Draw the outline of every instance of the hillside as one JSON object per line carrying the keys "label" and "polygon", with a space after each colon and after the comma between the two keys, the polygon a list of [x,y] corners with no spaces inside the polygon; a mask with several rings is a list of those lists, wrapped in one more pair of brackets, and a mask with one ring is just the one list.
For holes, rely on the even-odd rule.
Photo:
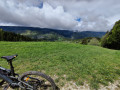
{"label": "hillside", "polygon": [[[30,27],[26,27],[12,26],[0,26],[0,28],[4,29],[2,30],[18,33],[23,35],[27,35],[32,38],[36,39],[47,38],[44,36],[48,35],[47,36],[53,35],[52,36],[56,35],[61,38],[64,39],[64,38],[75,39],[79,39],[89,37],[100,37],[101,38],[104,34],[105,36],[105,32],[99,32],[87,31],[79,32],[75,32],[68,30],[58,30],[54,29],[44,28]],[[28,35],[28,33],[29,32],[30,32],[29,35]]]}
{"label": "hillside", "polygon": [[[114,83],[114,80],[118,80],[120,73],[120,51],[107,49],[101,47],[85,45],[77,44],[73,43],[61,42],[0,42],[0,52],[1,50],[0,56],[9,55],[18,54],[18,56],[14,61],[13,63],[15,67],[15,71],[18,73],[22,73],[27,71],[34,70],[41,71],[52,77],[60,88],[64,87],[68,83],[74,86],[75,85],[81,86],[86,84],[86,83],[92,88],[98,89],[100,84],[103,85],[108,85],[108,82]],[[6,61],[2,59],[0,59],[0,66],[4,66],[8,68],[10,66],[8,66]],[[69,83],[71,82],[73,82],[74,83]]]}

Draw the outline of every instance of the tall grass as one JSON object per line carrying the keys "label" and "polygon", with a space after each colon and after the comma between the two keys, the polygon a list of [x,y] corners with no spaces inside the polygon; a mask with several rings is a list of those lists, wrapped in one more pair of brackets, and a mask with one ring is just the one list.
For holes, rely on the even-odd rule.
{"label": "tall grass", "polygon": [[[18,73],[22,74],[24,72],[32,70],[42,71],[43,72],[55,79],[55,80],[55,82],[62,86],[64,85],[66,81],[72,81],[76,82],[77,85],[83,85],[85,81],[88,82],[91,87],[97,89],[99,88],[99,84],[108,85],[108,82],[113,82],[119,78],[120,72],[120,51],[107,49],[101,47],[85,45],[71,43],[63,42],[0,42],[0,56],[9,55],[18,54],[18,56],[14,61],[13,63],[15,67],[15,71]],[[0,66],[3,66],[7,68],[9,67],[6,61],[2,59],[0,59]],[[57,77],[55,78],[55,74]]]}

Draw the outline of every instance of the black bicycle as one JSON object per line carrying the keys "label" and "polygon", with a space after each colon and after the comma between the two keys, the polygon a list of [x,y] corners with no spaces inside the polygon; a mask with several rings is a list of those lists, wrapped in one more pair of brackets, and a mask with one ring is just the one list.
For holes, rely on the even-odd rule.
{"label": "black bicycle", "polygon": [[12,60],[18,56],[19,55],[13,55],[11,56],[4,56],[0,57],[3,58],[7,60],[7,61],[10,65],[10,69],[5,69],[7,68],[0,67],[0,86],[4,87],[3,88],[3,90],[7,90],[9,87],[13,89],[22,90],[59,90],[59,89],[54,82],[52,78],[43,73],[36,71],[29,71],[22,74],[24,75],[18,76],[20,75],[14,72],[14,68],[12,64]]}

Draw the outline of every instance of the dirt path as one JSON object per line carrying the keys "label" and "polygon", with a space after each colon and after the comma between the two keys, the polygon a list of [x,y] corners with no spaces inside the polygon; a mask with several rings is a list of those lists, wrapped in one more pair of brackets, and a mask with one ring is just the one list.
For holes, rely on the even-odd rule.
{"label": "dirt path", "polygon": [[[75,83],[71,82],[67,84],[65,84],[65,86],[60,89],[63,90],[91,90],[88,84],[86,83],[82,86],[77,86]],[[106,86],[100,85],[100,89],[97,90],[120,90],[120,80],[116,81],[112,84],[110,82],[108,86]]]}
{"label": "dirt path", "polygon": [[[82,86],[77,86],[74,82],[70,82],[66,84],[65,83],[64,87],[60,88],[60,90],[91,90],[88,84],[86,83]],[[120,90],[120,80],[116,81],[112,84],[110,82],[108,86],[106,86],[100,85],[100,89],[97,90]],[[14,90],[10,88],[9,88],[8,90]],[[0,90],[2,90],[2,88],[0,88]]]}

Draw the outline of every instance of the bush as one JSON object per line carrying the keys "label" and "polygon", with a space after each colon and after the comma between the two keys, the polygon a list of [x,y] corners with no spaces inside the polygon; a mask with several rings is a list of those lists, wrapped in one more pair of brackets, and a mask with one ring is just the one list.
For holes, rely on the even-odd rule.
{"label": "bush", "polygon": [[100,38],[94,37],[90,37],[86,38],[82,39],[82,40],[81,44],[88,45],[88,44],[91,45],[98,45],[96,46],[100,45]]}
{"label": "bush", "polygon": [[99,40],[96,38],[92,38],[88,44],[91,45],[99,46],[100,44]]}
{"label": "bush", "polygon": [[87,39],[83,39],[81,44],[87,45],[88,44],[88,40]]}

